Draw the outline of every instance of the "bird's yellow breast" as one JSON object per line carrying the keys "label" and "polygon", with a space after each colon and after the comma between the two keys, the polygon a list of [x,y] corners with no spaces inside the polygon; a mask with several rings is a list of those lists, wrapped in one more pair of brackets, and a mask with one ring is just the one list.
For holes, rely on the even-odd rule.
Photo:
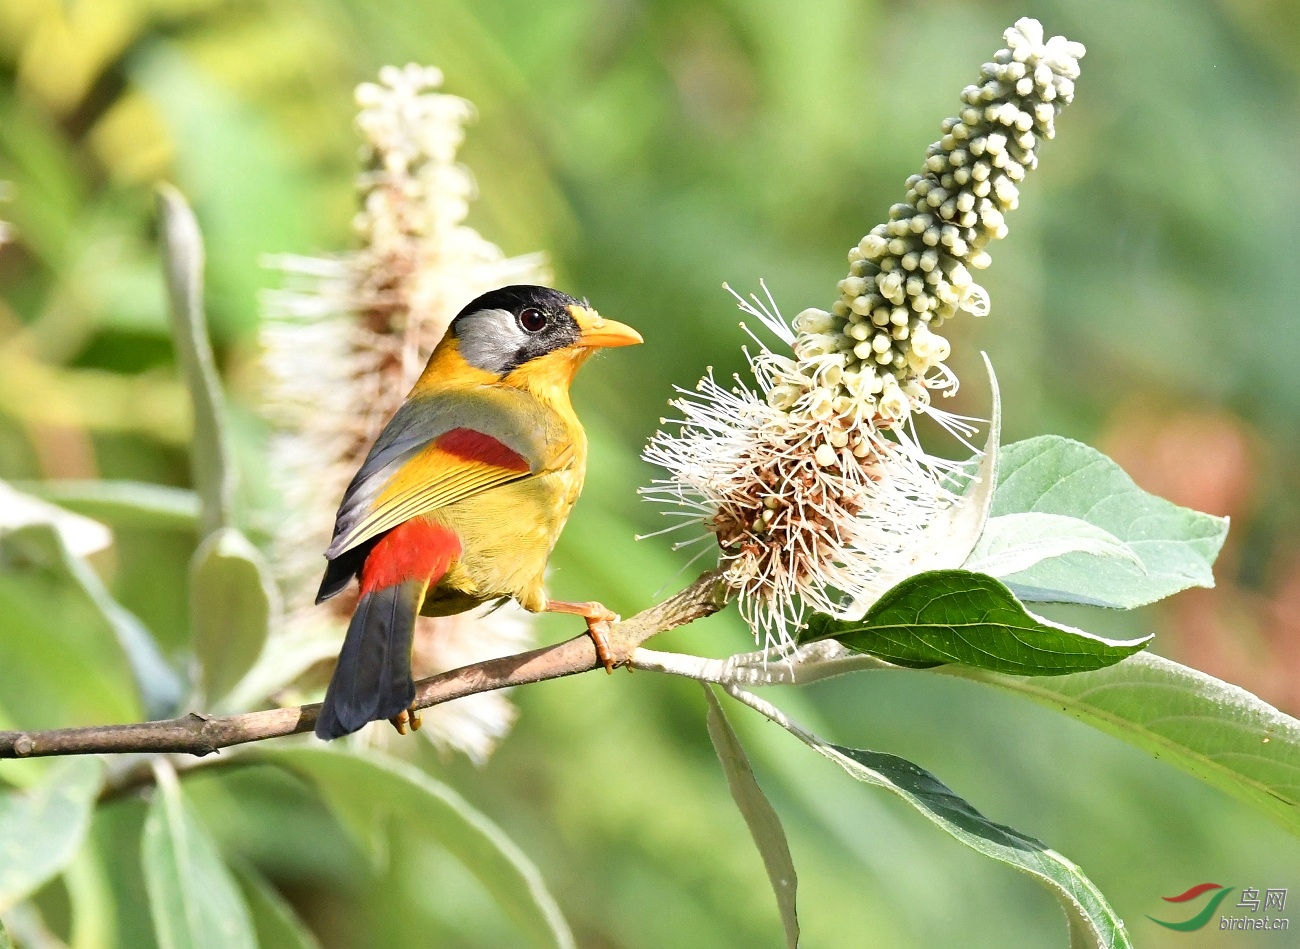
{"label": "bird's yellow breast", "polygon": [[[461,541],[462,554],[426,599],[424,613],[435,615],[458,612],[509,595],[530,611],[544,610],[547,601],[544,589],[545,566],[584,483],[588,442],[568,395],[568,385],[585,354],[561,351],[533,360],[494,383],[498,386],[517,390],[529,395],[536,423],[546,434],[538,475],[488,489],[438,510],[432,516],[452,529]],[[434,395],[440,388],[438,376],[426,372],[427,380],[422,376],[423,394]],[[451,367],[460,358],[448,356],[442,363],[443,370]]]}
{"label": "bird's yellow breast", "polygon": [[[544,586],[546,564],[581,487],[582,470],[565,469],[539,477],[502,486],[438,511],[438,516],[461,538],[462,554],[429,597],[429,611],[452,612],[504,596],[513,597],[531,611],[541,611],[546,605]],[[438,601],[458,601],[456,610],[440,607]]]}

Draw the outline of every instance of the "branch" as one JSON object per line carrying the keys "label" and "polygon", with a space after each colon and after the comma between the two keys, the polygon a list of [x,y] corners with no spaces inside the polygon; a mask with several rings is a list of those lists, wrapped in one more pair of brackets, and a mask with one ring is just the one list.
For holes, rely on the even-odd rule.
{"label": "branch", "polygon": [[[312,731],[321,705],[313,704],[218,717],[195,713],[179,718],[152,722],[32,731],[0,731],[0,759],[111,753],[186,753],[204,757],[222,748]],[[572,675],[600,668],[591,638],[585,634],[558,644],[441,673],[417,682],[415,708],[422,709],[470,695]],[[629,666],[632,654],[649,637],[713,614],[724,606],[728,595],[717,571],[710,571],[676,595],[628,619],[611,625],[608,637],[611,652],[618,663]]]}

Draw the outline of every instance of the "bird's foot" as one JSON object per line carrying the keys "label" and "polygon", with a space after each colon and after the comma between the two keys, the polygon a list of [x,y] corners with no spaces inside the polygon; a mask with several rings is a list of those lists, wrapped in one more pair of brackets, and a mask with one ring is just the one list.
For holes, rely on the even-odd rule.
{"label": "bird's foot", "polygon": [[620,616],[596,601],[582,602],[550,601],[545,611],[572,614],[582,616],[586,621],[588,632],[594,646],[598,661],[610,675],[620,663],[613,655],[608,640],[610,623],[619,621]]}
{"label": "bird's foot", "polygon": [[419,710],[413,708],[403,711],[389,720],[399,735],[407,735],[408,727],[411,732],[418,731],[422,725],[422,719]]}
{"label": "bird's foot", "polygon": [[609,629],[609,621],[587,618],[588,633],[592,640],[596,653],[598,662],[602,664],[608,674],[612,674],[616,664],[610,651],[607,634]]}

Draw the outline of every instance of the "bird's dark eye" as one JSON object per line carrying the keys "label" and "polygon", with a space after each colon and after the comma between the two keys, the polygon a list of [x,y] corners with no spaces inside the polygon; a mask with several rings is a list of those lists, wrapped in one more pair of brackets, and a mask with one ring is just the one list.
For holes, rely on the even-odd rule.
{"label": "bird's dark eye", "polygon": [[522,310],[518,316],[518,323],[526,332],[537,333],[543,330],[547,325],[548,321],[546,315],[536,308],[529,307]]}

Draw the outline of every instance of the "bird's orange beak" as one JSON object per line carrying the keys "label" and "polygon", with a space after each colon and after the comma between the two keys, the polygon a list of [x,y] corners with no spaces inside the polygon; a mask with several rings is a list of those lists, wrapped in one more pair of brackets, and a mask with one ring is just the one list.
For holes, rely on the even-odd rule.
{"label": "bird's orange beak", "polygon": [[581,332],[576,345],[591,348],[611,348],[643,343],[643,339],[637,331],[622,323],[601,317],[594,309],[579,305],[571,305],[568,310],[579,326]]}

